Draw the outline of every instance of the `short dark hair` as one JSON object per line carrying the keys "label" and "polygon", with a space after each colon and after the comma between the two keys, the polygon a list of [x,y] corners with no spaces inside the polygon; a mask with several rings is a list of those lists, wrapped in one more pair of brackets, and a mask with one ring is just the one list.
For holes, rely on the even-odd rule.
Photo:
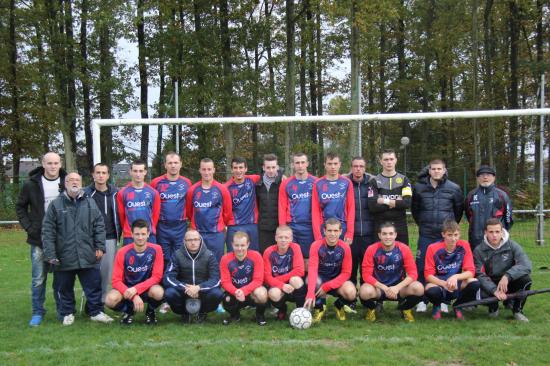
{"label": "short dark hair", "polygon": [[132,160],[131,167],[129,168],[133,169],[134,166],[139,165],[144,165],[144,169],[147,170],[147,164],[144,160],[138,159],[133,161]]}
{"label": "short dark hair", "polygon": [[333,151],[329,152],[325,155],[325,163],[330,160],[332,160],[338,158],[340,162],[341,160],[339,154]]}
{"label": "short dark hair", "polygon": [[351,161],[353,163],[355,161],[361,160],[362,161],[366,163],[366,159],[364,157],[360,156],[354,156]]}
{"label": "short dark hair", "polygon": [[308,160],[308,156],[304,153],[302,152],[299,152],[292,154],[292,161],[294,161],[294,158],[301,157],[306,157],[306,160]]}
{"label": "short dark hair", "polygon": [[212,159],[210,158],[202,158],[200,161],[199,165],[203,163],[214,163]]}
{"label": "short dark hair", "polygon": [[384,154],[394,154],[397,158],[397,154],[395,150],[390,148],[387,149],[385,149],[380,153],[380,157],[381,159]]}
{"label": "short dark hair", "polygon": [[272,153],[268,153],[270,154],[265,154],[263,157],[263,161],[278,161],[278,159],[276,155]]}
{"label": "short dark hair", "polygon": [[452,219],[445,219],[442,225],[442,233],[444,233],[448,232],[453,233],[457,231],[460,231],[460,227],[456,221]]}
{"label": "short dark hair", "polygon": [[177,156],[181,162],[181,157],[180,155],[173,151],[169,151],[165,153],[164,157],[164,161],[166,161],[169,156]]}
{"label": "short dark hair", "polygon": [[431,169],[431,165],[436,164],[440,164],[444,165],[445,168],[446,166],[446,165],[445,161],[439,158],[434,158],[436,159],[432,159],[429,163],[429,166]]}
{"label": "short dark hair", "polygon": [[381,223],[378,228],[378,233],[381,233],[382,229],[392,227],[394,230],[395,232],[396,228],[396,227],[394,223],[390,221],[386,221],[386,222]]}
{"label": "short dark hair", "polygon": [[341,221],[334,217],[331,217],[325,221],[325,228],[328,225],[339,225],[339,228],[342,229],[342,225]]}
{"label": "short dark hair", "polygon": [[149,226],[147,222],[143,219],[137,219],[132,222],[131,227],[132,233],[134,230],[134,228],[147,228],[148,233],[149,231]]}
{"label": "short dark hair", "polygon": [[490,226],[499,225],[502,229],[503,227],[503,225],[501,221],[497,218],[489,218],[485,223],[484,230],[487,230],[488,226]]}
{"label": "short dark hair", "polygon": [[247,162],[245,158],[241,157],[234,157],[231,161],[231,166],[233,166],[233,164],[244,164],[246,168],[247,166]]}
{"label": "short dark hair", "polygon": [[109,173],[110,173],[110,169],[109,165],[103,162],[98,162],[100,163],[97,163],[93,166],[92,173],[95,172],[96,167],[100,166],[105,167],[107,168],[108,172]]}

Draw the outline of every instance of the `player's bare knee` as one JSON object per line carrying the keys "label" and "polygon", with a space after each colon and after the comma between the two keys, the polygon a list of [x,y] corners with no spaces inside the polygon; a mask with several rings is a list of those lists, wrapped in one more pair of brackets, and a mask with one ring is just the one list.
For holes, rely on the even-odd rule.
{"label": "player's bare knee", "polygon": [[109,291],[105,299],[105,306],[112,308],[116,307],[120,302],[122,299],[122,293],[121,295],[119,291],[112,289],[114,290]]}
{"label": "player's bare knee", "polygon": [[260,286],[253,291],[252,295],[254,302],[261,304],[266,303],[267,301],[267,291],[265,287],[261,286]]}
{"label": "player's bare knee", "polygon": [[159,285],[154,285],[149,289],[148,294],[148,295],[158,301],[162,300],[164,296],[164,289]]}
{"label": "player's bare knee", "polygon": [[375,288],[371,285],[366,283],[361,286],[359,293],[360,298],[363,300],[367,300],[376,297],[376,292]]}
{"label": "player's bare knee", "polygon": [[271,288],[268,292],[268,296],[270,300],[276,302],[280,301],[283,295],[282,291],[278,288]]}
{"label": "player's bare knee", "polygon": [[418,281],[415,281],[409,285],[409,290],[412,295],[418,296],[422,296],[424,293],[424,288],[422,284]]}
{"label": "player's bare knee", "polygon": [[301,288],[304,284],[304,282],[302,278],[297,276],[290,277],[289,284],[296,289]]}

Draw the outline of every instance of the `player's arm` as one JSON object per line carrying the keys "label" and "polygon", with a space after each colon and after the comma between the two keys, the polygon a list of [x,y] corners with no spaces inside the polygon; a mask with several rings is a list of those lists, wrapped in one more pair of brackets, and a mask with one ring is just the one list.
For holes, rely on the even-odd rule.
{"label": "player's arm", "polygon": [[323,222],[322,209],[320,206],[316,182],[314,182],[312,192],[312,227],[315,241],[322,239],[321,228]]}
{"label": "player's arm", "polygon": [[418,184],[414,186],[413,187],[413,192],[411,204],[411,213],[414,220],[417,225],[418,225],[419,221],[419,217],[421,204],[421,196],[419,192],[418,191]]}
{"label": "player's arm", "polygon": [[49,262],[54,260],[58,260],[58,257],[56,249],[57,225],[57,213],[53,201],[49,206],[47,210],[44,218],[42,224],[42,230],[41,234],[43,247],[44,259],[45,262]]}
{"label": "player's arm", "polygon": [[112,278],[111,282],[112,284],[112,288],[115,289],[122,294],[124,294],[128,288],[123,281],[124,277],[124,258],[127,251],[128,250],[124,248],[131,248],[131,246],[124,247],[116,253],[115,259],[112,272]]}
{"label": "player's arm", "polygon": [[254,265],[253,277],[251,282],[245,286],[244,285],[241,289],[244,295],[247,296],[254,290],[262,285],[264,281],[264,265],[263,260],[261,256],[258,252],[250,251],[248,253],[248,257],[253,261]]}
{"label": "player's arm", "polygon": [[237,289],[233,284],[232,282],[231,275],[228,268],[229,260],[229,254],[225,254],[227,255],[223,256],[220,262],[220,267],[221,285],[224,290],[230,294],[234,296]]}
{"label": "player's arm", "polygon": [[160,212],[161,206],[160,201],[160,196],[159,192],[154,189],[153,190],[153,200],[152,215],[151,219],[152,221],[152,225],[155,229],[155,233],[156,233],[156,229],[160,216]]}
{"label": "player's arm", "polygon": [[185,291],[186,284],[178,280],[178,275],[181,270],[178,262],[175,255],[173,255],[166,271],[163,277],[163,286],[166,288],[170,287],[174,287]]}
{"label": "player's arm", "polygon": [[227,188],[224,186],[220,184],[219,187],[220,190],[222,195],[222,213],[225,226],[235,225],[234,217],[233,215],[232,200],[229,192]]}
{"label": "player's arm", "polygon": [[521,247],[515,243],[511,243],[512,251],[514,258],[515,264],[511,268],[506,271],[506,275],[510,280],[514,280],[524,276],[530,274],[532,269],[532,264],[528,257]]}
{"label": "player's arm", "polygon": [[272,266],[270,256],[273,251],[273,247],[270,247],[265,250],[263,255],[264,271],[264,282],[269,286],[278,288],[282,290],[285,282],[281,281],[281,276],[274,277],[272,274]]}
{"label": "player's arm", "polygon": [[123,196],[124,196],[125,188],[122,188],[118,193],[116,197],[117,197],[117,204],[118,214],[120,222],[122,228],[123,236],[124,238],[124,234],[128,229],[126,214],[125,206]]}
{"label": "player's arm", "polygon": [[464,213],[468,221],[470,221],[471,217],[472,217],[473,213],[471,209],[471,205],[470,205],[472,197],[472,193],[470,192],[467,196],[464,203],[465,210]]}
{"label": "player's arm", "polygon": [[105,226],[103,217],[99,209],[93,200],[94,199],[90,199],[90,206],[91,210],[90,214],[92,218],[93,232],[94,247],[96,251],[99,250],[104,254],[106,250],[105,245],[106,237]]}
{"label": "player's arm", "polygon": [[30,203],[30,197],[29,188],[28,184],[24,184],[18,197],[16,204],[16,213],[19,221],[24,230],[27,232],[31,229],[31,222],[29,216],[28,208]]}
{"label": "player's arm", "polygon": [[373,178],[368,182],[369,186],[369,192],[367,201],[368,207],[370,212],[375,214],[385,212],[389,210],[389,206],[386,204],[378,202],[378,199],[382,197],[379,192],[378,186],[375,178]]}
{"label": "player's arm", "polygon": [[465,252],[462,265],[462,272],[457,279],[462,280],[466,279],[473,278],[475,274],[475,266],[471,249],[469,243],[463,240],[460,245],[464,248]]}
{"label": "player's arm", "polygon": [[372,245],[368,247],[363,258],[362,265],[362,277],[364,282],[369,284],[375,286],[377,281],[373,274],[374,272],[374,254],[376,250],[376,245]]}
{"label": "player's arm", "polygon": [[191,186],[187,193],[186,198],[186,216],[189,220],[191,225],[191,228],[196,229],[193,218],[194,217],[193,196],[196,185],[201,183],[199,182],[192,186]]}
{"label": "player's arm", "polygon": [[289,279],[294,276],[303,277],[305,273],[304,259],[303,256],[300,246],[294,243],[291,244],[294,253],[293,262],[293,267],[292,271],[289,272]]}
{"label": "player's arm", "polygon": [[504,214],[503,223],[506,230],[510,230],[513,224],[512,209],[512,203],[508,195],[506,195],[508,194],[504,195],[504,203],[503,201],[504,207]]}
{"label": "player's arm", "polygon": [[401,195],[402,199],[400,200],[395,200],[395,208],[402,209],[407,209],[411,207],[412,195],[412,189],[410,183],[409,183],[407,178],[405,177],[404,185],[403,186],[401,191]]}
{"label": "player's arm", "polygon": [[308,285],[306,298],[309,299],[315,300],[315,293],[318,276],[318,257],[319,243],[321,242],[316,242],[311,246],[310,251],[310,255],[308,265]]}
{"label": "player's arm", "polygon": [[164,265],[163,253],[161,247],[157,245],[153,244],[152,246],[156,252],[155,257],[153,264],[153,268],[152,272],[151,277],[135,286],[136,289],[140,295],[145,292],[149,290],[153,285],[160,284],[162,280]]}
{"label": "player's arm", "polygon": [[493,294],[497,291],[497,286],[492,280],[486,273],[485,268],[484,261],[482,257],[482,251],[477,247],[474,251],[475,277],[480,281],[480,287],[487,292]]}
{"label": "player's arm", "polygon": [[284,180],[279,188],[278,199],[278,215],[279,225],[283,225],[290,222],[290,217],[289,208],[288,195],[286,189],[288,184],[288,180]]}
{"label": "player's arm", "polygon": [[324,283],[321,287],[327,294],[330,290],[337,289],[343,285],[345,281],[349,280],[351,276],[352,259],[351,250],[349,245],[345,245],[337,244],[344,249],[344,256],[343,260],[340,274],[331,280]]}
{"label": "player's arm", "polygon": [[436,275],[436,271],[434,257],[434,247],[435,246],[431,245],[427,248],[425,260],[424,275],[427,283],[431,283],[441,287],[446,288],[446,281],[439,279]]}
{"label": "player's arm", "polygon": [[350,245],[353,240],[354,233],[355,215],[355,201],[354,196],[353,185],[351,181],[347,177],[348,183],[346,198],[346,220],[347,226],[345,235],[346,243]]}
{"label": "player's arm", "polygon": [[457,223],[461,223],[460,222],[464,213],[464,208],[465,208],[462,189],[461,190],[459,186],[459,189],[455,190],[453,197],[453,208],[455,219]]}

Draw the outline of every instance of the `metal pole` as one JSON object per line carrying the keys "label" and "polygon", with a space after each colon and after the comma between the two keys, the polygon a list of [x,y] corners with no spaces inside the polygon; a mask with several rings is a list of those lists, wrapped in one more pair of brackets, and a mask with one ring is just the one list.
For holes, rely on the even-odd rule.
{"label": "metal pole", "polygon": [[[537,244],[540,246],[544,246],[544,115],[540,115],[540,130],[539,153],[539,201],[537,217],[538,215],[538,221]],[[545,96],[545,76],[543,72],[541,76],[540,99],[540,108],[544,108],[545,102],[544,100]]]}
{"label": "metal pole", "polygon": [[[179,119],[179,90],[177,81],[174,81],[175,87],[175,117]],[[176,128],[177,135],[175,141],[175,146],[176,152],[179,156],[180,152],[180,140],[179,131],[180,129],[179,124]]]}

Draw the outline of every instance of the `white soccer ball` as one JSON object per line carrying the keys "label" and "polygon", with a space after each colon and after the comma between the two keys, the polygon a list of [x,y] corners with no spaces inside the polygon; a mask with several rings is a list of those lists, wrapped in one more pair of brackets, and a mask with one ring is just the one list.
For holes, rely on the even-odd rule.
{"label": "white soccer ball", "polygon": [[307,329],[311,326],[312,322],[312,316],[311,312],[307,309],[302,307],[303,308],[297,308],[292,311],[289,317],[289,321],[291,326],[296,329]]}

